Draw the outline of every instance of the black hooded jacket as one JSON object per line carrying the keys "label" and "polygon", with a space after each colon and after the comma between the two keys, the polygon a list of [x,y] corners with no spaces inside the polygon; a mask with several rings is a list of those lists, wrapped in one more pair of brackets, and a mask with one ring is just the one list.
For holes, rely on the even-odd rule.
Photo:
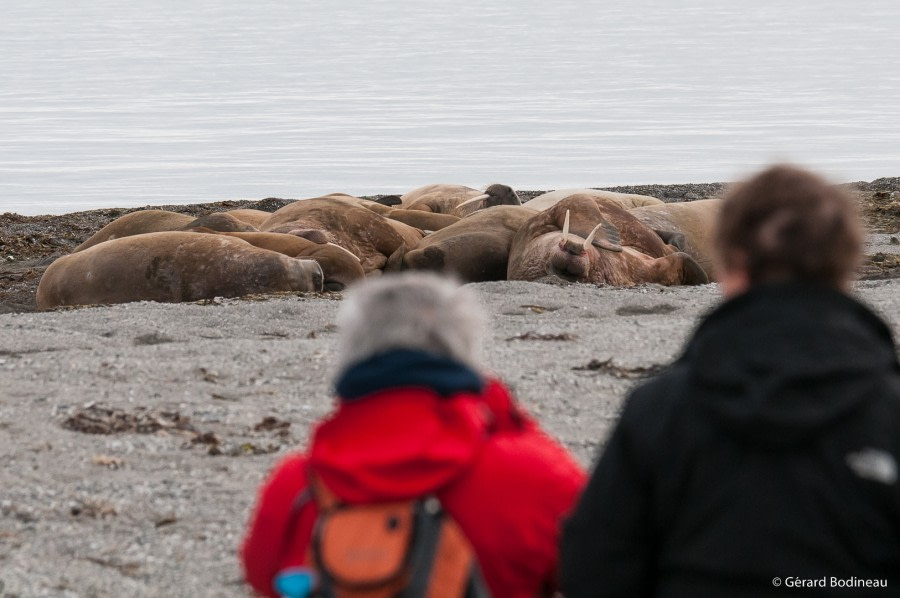
{"label": "black hooded jacket", "polygon": [[566,596],[681,596],[900,595],[900,369],[889,329],[875,314],[847,295],[815,285],[793,283],[758,287],[720,306],[701,323],[681,358],[669,370],[632,393],[575,512],[566,523],[562,544],[562,585]]}

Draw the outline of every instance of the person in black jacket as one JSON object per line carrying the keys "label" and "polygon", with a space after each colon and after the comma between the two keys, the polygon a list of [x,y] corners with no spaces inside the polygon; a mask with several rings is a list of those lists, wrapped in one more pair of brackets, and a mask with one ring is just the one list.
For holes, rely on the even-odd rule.
{"label": "person in black jacket", "polygon": [[775,166],[737,188],[724,201],[716,235],[720,285],[726,300],[702,321],[680,357],[666,372],[631,393],[580,502],[566,523],[561,546],[561,581],[565,596],[687,596],[900,595],[900,371],[890,329],[879,317],[847,293],[861,256],[862,233],[852,200],[811,173],[788,166]]}

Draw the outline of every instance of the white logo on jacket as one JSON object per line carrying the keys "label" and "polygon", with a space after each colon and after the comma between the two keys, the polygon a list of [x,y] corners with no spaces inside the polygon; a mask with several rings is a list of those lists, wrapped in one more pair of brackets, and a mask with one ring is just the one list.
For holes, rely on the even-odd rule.
{"label": "white logo on jacket", "polygon": [[897,462],[891,454],[884,450],[868,447],[857,452],[849,453],[844,460],[855,474],[861,478],[889,485],[896,484],[898,477],[898,469]]}

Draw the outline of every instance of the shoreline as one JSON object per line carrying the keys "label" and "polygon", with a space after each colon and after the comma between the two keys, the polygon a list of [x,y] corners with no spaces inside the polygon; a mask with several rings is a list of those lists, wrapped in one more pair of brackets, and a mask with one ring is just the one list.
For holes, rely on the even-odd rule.
{"label": "shoreline", "polygon": [[[145,209],[162,209],[185,213],[192,213],[213,206],[225,206],[229,209],[245,208],[250,207],[267,211],[273,211],[284,204],[306,198],[286,198],[269,197],[260,199],[231,199],[171,204],[163,203],[149,204],[137,206],[120,206],[93,208],[57,213],[21,214],[13,211],[0,211],[0,216],[27,219],[41,219],[59,217],[73,217],[98,213],[115,212],[122,214]],[[734,182],[712,182],[710,183],[661,183],[606,186],[595,186],[590,188],[630,194],[648,195],[667,202],[690,201],[722,196]],[[851,192],[885,192],[890,193],[900,191],[900,177],[880,177],[871,181],[852,181],[835,184]],[[516,190],[524,202],[554,189],[550,187],[546,190]],[[387,194],[364,194],[357,196],[366,199],[376,199]]]}
{"label": "shoreline", "polygon": [[[297,199],[266,198],[258,200],[228,200],[193,204],[144,206],[129,208],[104,208],[53,215],[25,216],[8,212],[0,214],[0,314],[35,311],[34,296],[41,274],[53,260],[67,254],[98,230],[120,216],[144,209],[160,209],[183,213],[198,217],[209,213],[240,208],[249,208],[273,212]],[[896,238],[900,233],[900,177],[885,177],[868,182],[854,182],[840,185],[858,200],[861,213],[871,234],[866,261],[860,273],[863,280],[900,277],[900,255],[890,238],[880,238],[886,234]],[[717,182],[662,185],[636,185],[604,188],[611,191],[649,195],[667,202],[689,201],[721,196],[732,183]],[[525,204],[545,191],[521,190],[517,192]],[[363,198],[374,199],[381,195],[370,195]]]}

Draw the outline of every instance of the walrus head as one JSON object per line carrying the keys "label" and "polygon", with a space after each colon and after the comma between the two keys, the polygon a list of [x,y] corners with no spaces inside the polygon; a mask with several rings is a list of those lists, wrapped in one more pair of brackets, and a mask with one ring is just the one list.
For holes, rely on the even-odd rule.
{"label": "walrus head", "polygon": [[291,289],[297,291],[308,291],[321,292],[324,287],[324,274],[320,265],[316,260],[312,259],[288,258],[289,264],[287,272],[289,284]]}
{"label": "walrus head", "polygon": [[507,277],[512,280],[535,280],[549,274],[574,282],[587,282],[625,286],[653,282],[661,284],[695,284],[705,282],[702,271],[689,256],[663,244],[661,239],[648,227],[639,222],[621,207],[592,197],[577,194],[534,216],[520,228],[512,242]]}
{"label": "walrus head", "polygon": [[610,223],[602,218],[585,237],[570,233],[570,210],[566,209],[562,229],[555,247],[551,247],[547,267],[547,273],[570,279],[587,279],[590,275],[592,267],[592,262],[598,258],[600,252],[605,251],[619,253],[623,251],[619,234],[616,228]]}
{"label": "walrus head", "polygon": [[464,207],[473,206],[467,211],[474,211],[499,205],[522,205],[520,199],[516,193],[511,187],[501,184],[492,184],[486,188],[484,193],[461,203],[457,206],[456,211]]}

